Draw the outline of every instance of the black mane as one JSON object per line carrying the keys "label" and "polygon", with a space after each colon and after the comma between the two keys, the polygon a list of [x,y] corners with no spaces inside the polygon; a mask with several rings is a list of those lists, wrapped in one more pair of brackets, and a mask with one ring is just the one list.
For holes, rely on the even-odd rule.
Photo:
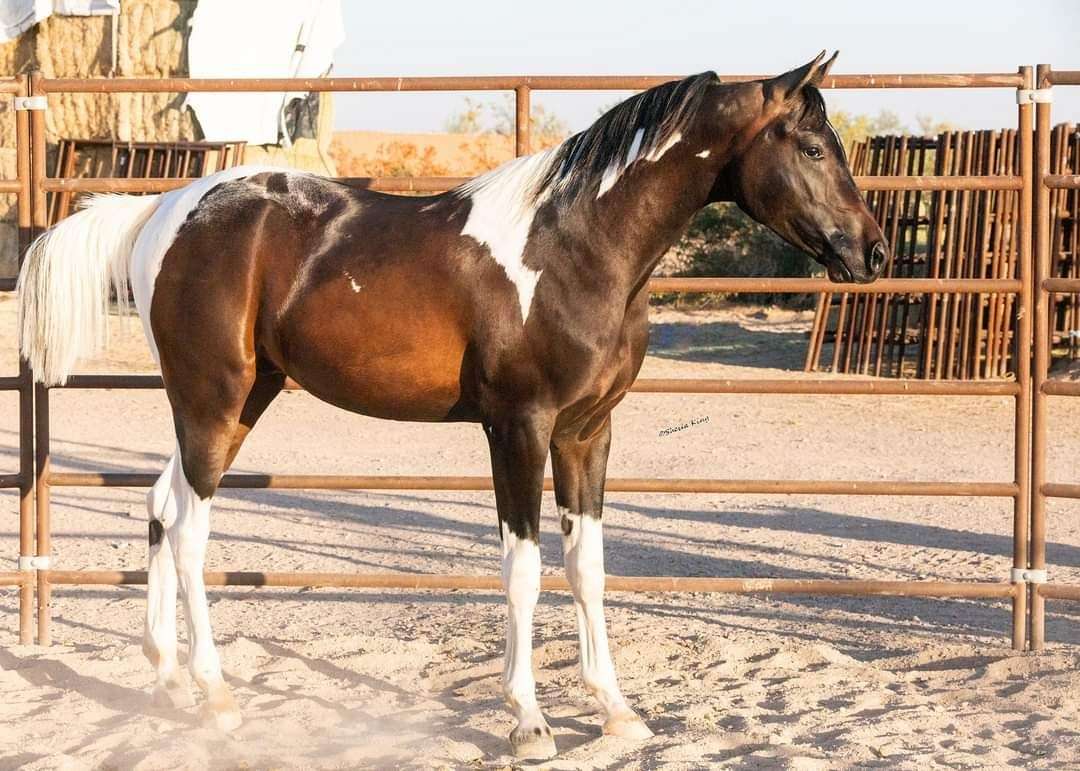
{"label": "black mane", "polygon": [[718,80],[715,72],[710,71],[666,83],[635,95],[608,110],[587,129],[569,138],[558,147],[538,190],[551,190],[554,195],[572,199],[592,182],[598,182],[608,168],[625,166],[639,129],[642,133],[636,155],[644,155],[668,141],[671,136],[682,130],[696,115],[707,87]]}

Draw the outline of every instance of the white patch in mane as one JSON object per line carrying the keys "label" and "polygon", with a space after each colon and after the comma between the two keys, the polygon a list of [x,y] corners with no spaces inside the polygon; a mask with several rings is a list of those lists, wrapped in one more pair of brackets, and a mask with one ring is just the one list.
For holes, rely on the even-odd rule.
{"label": "white patch in mane", "polygon": [[611,164],[604,172],[598,189],[597,198],[599,198],[607,192],[615,183],[621,174],[638,156],[644,132],[644,128],[638,128],[635,134],[625,159],[621,164],[615,163]]}
{"label": "white patch in mane", "polygon": [[658,160],[672,148],[681,141],[682,137],[681,132],[674,132],[664,144],[651,150],[645,157],[646,160],[654,162]]}
{"label": "white patch in mane", "polygon": [[[621,176],[624,171],[639,157],[641,141],[644,131],[640,127],[636,133],[624,163],[612,163],[604,172],[598,190],[596,198],[599,199],[611,189]],[[660,159],[664,154],[678,143],[682,138],[681,132],[674,132],[663,145],[653,148],[640,159],[650,162],[654,162]]]}
{"label": "white patch in mane", "polygon": [[523,256],[533,220],[537,211],[550,196],[551,190],[538,190],[555,155],[555,149],[515,159],[484,175],[465,183],[458,189],[461,194],[470,198],[471,206],[468,218],[461,232],[487,247],[491,256],[503,269],[517,290],[523,325],[527,319],[536,287],[541,273],[524,265]]}
{"label": "white patch in mane", "polygon": [[697,157],[704,159],[709,157],[711,151],[708,149],[706,149],[696,154],[696,158]]}
{"label": "white patch in mane", "polygon": [[251,165],[230,168],[199,179],[183,187],[163,194],[157,207],[140,232],[131,256],[130,269],[132,292],[153,357],[158,361],[158,352],[150,324],[150,313],[155,283],[164,257],[174,241],[178,231],[206,194],[216,186],[222,183],[266,172],[296,173],[295,170],[276,167]]}

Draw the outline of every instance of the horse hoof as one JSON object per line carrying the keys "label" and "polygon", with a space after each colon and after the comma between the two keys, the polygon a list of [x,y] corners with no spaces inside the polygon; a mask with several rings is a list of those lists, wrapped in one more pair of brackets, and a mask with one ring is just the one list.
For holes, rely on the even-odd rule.
{"label": "horse hoof", "polygon": [[180,682],[170,682],[155,685],[151,695],[153,706],[162,709],[185,709],[194,706],[195,701],[190,688]]}
{"label": "horse hoof", "polygon": [[557,753],[556,746],[550,729],[546,724],[527,728],[519,727],[512,731],[509,738],[515,757],[522,759],[544,760],[555,757]]}
{"label": "horse hoof", "polygon": [[207,706],[203,708],[202,717],[202,723],[204,727],[213,728],[223,733],[230,733],[240,727],[242,723],[242,717],[238,709],[216,710]]}
{"label": "horse hoof", "polygon": [[631,712],[627,714],[621,714],[610,718],[604,723],[603,734],[631,740],[642,741],[651,738],[654,734],[642,720],[635,713]]}

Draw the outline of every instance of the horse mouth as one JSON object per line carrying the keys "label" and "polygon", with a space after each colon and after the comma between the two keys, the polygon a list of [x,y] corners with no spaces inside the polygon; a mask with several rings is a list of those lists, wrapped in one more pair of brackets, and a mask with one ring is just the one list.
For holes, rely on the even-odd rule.
{"label": "horse mouth", "polygon": [[856,273],[844,262],[842,258],[835,256],[826,263],[826,270],[829,280],[835,283],[849,283],[864,284],[871,283],[875,280],[875,276],[871,274],[862,272]]}
{"label": "horse mouth", "polygon": [[837,257],[828,261],[826,268],[826,272],[831,282],[838,283],[850,283],[854,281],[854,277],[851,271],[843,261]]}

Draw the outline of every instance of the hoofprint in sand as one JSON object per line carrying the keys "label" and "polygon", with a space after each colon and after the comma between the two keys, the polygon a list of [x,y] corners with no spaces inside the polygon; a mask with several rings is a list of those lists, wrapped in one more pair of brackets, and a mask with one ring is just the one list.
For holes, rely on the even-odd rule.
{"label": "hoofprint in sand", "polygon": [[[1080,607],[1051,603],[1046,653],[1017,655],[1008,648],[1009,612],[1003,603],[886,598],[747,597],[608,593],[613,651],[625,693],[657,734],[640,745],[601,735],[598,708],[579,683],[573,607],[567,595],[545,593],[537,613],[537,689],[561,750],[552,767],[926,767],[1058,767],[1080,764]],[[200,727],[196,710],[169,712],[151,706],[152,670],[140,653],[143,589],[83,587],[54,592],[54,646],[46,650],[16,645],[16,592],[0,592],[0,768],[288,768],[505,766],[510,718],[500,694],[505,605],[498,593],[232,589],[211,591],[213,621],[226,671],[247,721],[230,737]],[[1010,502],[978,499],[611,495],[605,518],[608,568],[611,573],[764,577],[1004,580],[1011,564]],[[631,395],[616,412],[611,475],[969,480],[1011,480],[1011,399],[641,395]],[[220,495],[208,557],[208,569],[403,571],[498,574],[498,545],[493,502],[484,494],[227,491]],[[238,472],[486,474],[486,445],[476,427],[390,424],[342,413],[299,393],[286,393],[274,405],[237,460]],[[799,377],[808,314],[734,309],[707,313],[655,312],[654,345],[643,376]],[[52,397],[54,465],[58,469],[159,470],[172,446],[163,393],[56,391]],[[54,561],[64,568],[144,569],[147,549],[142,490],[54,490]],[[1080,507],[1055,500],[1050,507],[1050,577],[1080,583]],[[1055,399],[1050,473],[1063,481],[1080,475],[1080,402]],[[132,371],[150,364],[137,327],[115,337],[110,359],[87,363],[87,371]],[[560,573],[561,553],[553,501],[548,499],[542,548],[545,572]],[[17,428],[14,395],[3,394],[1,453],[14,470]],[[0,495],[0,550],[16,554],[16,499]],[[0,301],[0,330],[12,330],[13,303]],[[9,334],[1,335],[0,362],[14,366]]]}

